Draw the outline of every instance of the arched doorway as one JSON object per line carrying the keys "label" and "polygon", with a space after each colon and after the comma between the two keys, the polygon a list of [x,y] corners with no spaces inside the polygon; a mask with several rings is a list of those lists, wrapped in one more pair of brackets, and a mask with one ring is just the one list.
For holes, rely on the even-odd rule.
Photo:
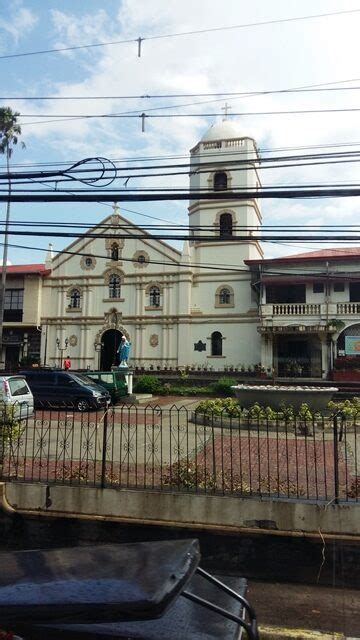
{"label": "arched doorway", "polygon": [[110,371],[112,366],[118,364],[118,360],[117,351],[123,334],[119,330],[113,329],[108,329],[102,336],[101,341],[102,345],[100,363],[100,371]]}

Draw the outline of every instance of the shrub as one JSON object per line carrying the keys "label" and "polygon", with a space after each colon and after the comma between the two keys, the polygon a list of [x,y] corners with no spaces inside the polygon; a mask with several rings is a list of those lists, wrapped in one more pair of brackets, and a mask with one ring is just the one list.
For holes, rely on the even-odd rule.
{"label": "shrub", "polygon": [[134,387],[134,391],[140,393],[145,393],[158,394],[162,392],[163,386],[156,376],[150,375],[142,375],[138,377]]}
{"label": "shrub", "polygon": [[234,391],[230,388],[237,385],[237,381],[232,378],[222,377],[215,382],[210,385],[212,391],[217,394],[223,396],[234,396]]}
{"label": "shrub", "polygon": [[212,389],[209,387],[190,386],[180,385],[171,385],[170,383],[168,393],[175,395],[184,396],[210,395]]}
{"label": "shrub", "polygon": [[241,409],[236,399],[230,398],[218,398],[213,400],[205,400],[199,403],[195,411],[199,413],[204,413],[207,415],[218,415],[225,414],[232,417],[237,417],[241,415]]}

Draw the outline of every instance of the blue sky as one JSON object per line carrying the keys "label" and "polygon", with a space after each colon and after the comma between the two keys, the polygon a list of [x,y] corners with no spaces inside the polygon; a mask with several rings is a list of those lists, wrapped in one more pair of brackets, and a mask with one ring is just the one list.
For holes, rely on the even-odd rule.
{"label": "blue sky", "polygon": [[[138,156],[186,154],[215,119],[202,117],[204,112],[218,112],[224,102],[184,106],[201,99],[171,99],[167,101],[121,100],[48,102],[14,101],[9,96],[129,95],[268,90],[344,81],[343,86],[360,86],[358,66],[360,12],[311,20],[270,25],[191,36],[144,41],[139,59],[135,43],[61,53],[0,60],[2,94],[6,99],[0,101],[24,114],[70,114],[123,112],[161,106],[185,105],[178,111],[199,114],[196,118],[149,119],[143,134],[138,120],[83,120],[43,124],[36,118],[29,124],[21,117],[26,150],[16,149],[13,164],[58,161],[70,163],[91,155],[120,159]],[[94,0],[79,1],[3,0],[0,4],[0,55],[202,29],[359,8],[355,0],[284,0],[254,0],[250,3],[243,0],[187,0],[107,0],[104,4]],[[315,115],[238,117],[237,121],[243,134],[255,137],[261,149],[360,142],[358,135],[359,114],[355,112]],[[264,224],[349,224],[358,222],[358,199],[343,200],[262,202]],[[232,111],[257,111],[351,107],[360,107],[360,90],[343,92],[266,96],[231,100]],[[13,204],[12,220],[79,221],[93,225],[108,215],[112,208],[103,204],[43,204],[36,205]],[[263,184],[357,181],[358,167],[351,164],[263,172]],[[142,213],[182,224],[187,224],[187,203],[141,203],[120,207],[124,215],[138,225],[147,223]],[[67,241],[53,238],[12,238],[11,242],[28,246],[30,250],[10,248],[9,257],[12,263],[43,261],[45,255],[34,247],[46,247],[51,240],[57,250],[66,247]],[[267,256],[301,251],[308,246],[304,242],[298,247],[268,245],[264,247]],[[187,185],[187,177],[161,181],[162,186]]]}

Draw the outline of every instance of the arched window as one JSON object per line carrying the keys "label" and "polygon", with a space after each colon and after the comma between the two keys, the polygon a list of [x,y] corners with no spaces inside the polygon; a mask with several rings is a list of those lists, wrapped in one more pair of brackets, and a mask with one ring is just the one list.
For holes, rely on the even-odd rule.
{"label": "arched window", "polygon": [[228,237],[233,235],[232,222],[232,217],[231,213],[224,213],[220,215],[219,223],[220,231],[220,236],[223,237]]}
{"label": "arched window", "polygon": [[216,172],[214,176],[213,185],[214,190],[226,190],[228,185],[227,186],[228,181],[227,174],[224,172]]}
{"label": "arched window", "polygon": [[119,258],[119,248],[117,244],[115,243],[114,242],[111,246],[111,260],[117,261]]}
{"label": "arched window", "polygon": [[216,356],[222,356],[222,335],[220,332],[216,331],[211,334],[211,355]]}
{"label": "arched window", "polygon": [[70,302],[69,307],[72,308],[80,308],[80,301],[81,297],[80,292],[78,289],[73,289],[70,294]]}
{"label": "arched window", "polygon": [[159,287],[155,286],[154,286],[150,288],[149,293],[149,305],[155,307],[159,307],[160,305],[160,291]]}
{"label": "arched window", "polygon": [[231,295],[230,290],[226,288],[222,288],[219,293],[219,304],[223,305],[230,304],[231,300]]}
{"label": "arched window", "polygon": [[112,274],[109,279],[109,298],[120,298],[121,288],[121,280],[119,276],[114,274]]}

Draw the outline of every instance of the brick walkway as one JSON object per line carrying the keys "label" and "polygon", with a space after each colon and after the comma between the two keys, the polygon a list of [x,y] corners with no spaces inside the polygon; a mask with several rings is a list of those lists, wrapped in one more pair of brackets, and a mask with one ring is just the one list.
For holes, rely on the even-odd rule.
{"label": "brick walkway", "polygon": [[[217,477],[227,490],[231,484],[234,491],[238,486],[242,492],[304,497],[330,499],[334,497],[334,452],[332,440],[317,440],[302,437],[290,438],[253,435],[240,436],[236,435],[216,436],[214,443],[209,443],[197,457],[197,464],[204,465],[213,474],[214,463]],[[345,459],[343,446],[339,446],[339,481],[342,495],[345,496],[347,487],[351,484],[353,473],[351,461]]]}

